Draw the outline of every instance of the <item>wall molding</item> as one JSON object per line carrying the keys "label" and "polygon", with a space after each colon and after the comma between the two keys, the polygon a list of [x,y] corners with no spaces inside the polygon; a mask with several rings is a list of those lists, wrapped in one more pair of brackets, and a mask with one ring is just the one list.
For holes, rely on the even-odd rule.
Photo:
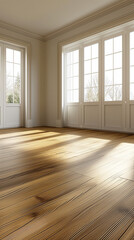
{"label": "wall molding", "polygon": [[44,41],[44,37],[42,35],[34,33],[19,27],[9,24],[0,20],[0,28],[8,30],[14,32],[18,34],[20,34],[24,36],[39,40]]}
{"label": "wall molding", "polygon": [[127,7],[133,4],[134,4],[134,0],[119,0],[118,2],[110,4],[110,5],[106,7],[96,11],[89,15],[76,21],[71,24],[69,24],[51,33],[46,35],[43,37],[44,41],[50,40],[57,37],[62,34],[66,33],[67,32],[75,29],[91,22],[100,18],[101,17],[105,16],[112,13],[112,12],[116,11],[125,7]]}
{"label": "wall molding", "polygon": [[111,31],[111,27],[112,29],[115,28],[118,32],[118,26],[120,29],[120,25],[125,25],[126,23],[126,26],[134,24],[134,9],[132,9],[132,12],[128,12],[128,13],[121,16],[122,17],[118,16],[111,21],[111,20],[102,25],[98,25],[89,30],[84,32],[84,33],[77,34],[72,37],[69,38],[60,42],[58,42],[58,45],[62,47],[66,45],[71,44],[71,43],[79,41],[83,39],[90,38],[92,36],[99,35],[97,34],[102,34],[102,33],[107,31],[107,33],[106,34]]}
{"label": "wall molding", "polygon": [[119,0],[118,2],[114,3],[111,4],[86,16],[71,23],[72,24],[67,24],[67,25],[63,27],[58,29],[59,30],[54,31],[49,34],[43,35],[34,33],[22,28],[16,26],[5,22],[4,21],[0,21],[0,28],[8,30],[24,36],[39,40],[45,42],[48,40],[58,37],[60,35],[77,28],[96,20],[105,15],[107,15],[115,11],[131,5],[134,4],[134,0]]}

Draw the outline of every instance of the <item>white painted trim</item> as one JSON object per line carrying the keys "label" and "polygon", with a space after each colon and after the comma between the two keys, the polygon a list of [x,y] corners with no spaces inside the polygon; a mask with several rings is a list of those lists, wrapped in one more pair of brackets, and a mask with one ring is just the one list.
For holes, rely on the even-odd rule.
{"label": "white painted trim", "polygon": [[[67,24],[67,25],[57,30],[45,35],[35,33],[27,30],[5,22],[4,21],[0,21],[0,28],[8,30],[18,34],[45,42],[48,40],[55,38],[62,34],[66,33],[91,22],[98,19],[99,21],[99,18],[105,16],[125,7],[131,6],[134,3],[133,0],[119,0],[118,2],[110,4],[108,6],[96,11],[89,15],[85,16],[85,17],[71,23],[72,24]],[[94,29],[92,34],[94,34],[100,31],[103,31],[109,28],[109,27],[113,27],[124,23],[129,21],[134,20],[134,11],[132,7],[132,12],[125,13],[122,17],[123,18],[120,18],[117,16],[116,20],[111,23],[107,23],[101,27]],[[86,33],[85,32],[85,36],[77,36],[77,40],[79,38],[85,37],[90,34],[88,33],[90,32]]]}
{"label": "white painted trim", "polygon": [[[43,39],[46,41],[57,37],[62,34],[66,33],[84,25],[90,23],[95,20],[99,19],[99,18],[107,15],[113,13],[113,12],[128,6],[134,3],[133,0],[119,0],[118,2],[110,4],[110,5],[106,7],[96,11],[89,15],[88,15],[85,17],[73,22],[72,24],[69,24],[57,30],[50,33],[51,34],[44,35]],[[117,15],[116,22],[115,24],[113,21],[113,26],[111,25],[110,27],[110,24],[109,22],[107,27],[107,22],[104,27],[105,27],[105,29],[111,27],[117,26],[117,25],[122,24],[128,21],[130,21],[134,19],[134,15],[132,14],[130,17],[130,13],[126,13],[128,14],[123,14],[125,15],[121,18],[120,19]],[[104,28],[101,30],[100,28],[99,31],[102,31],[104,30]],[[90,34],[88,33],[87,33],[88,35]],[[81,38],[80,36],[79,38]],[[77,37],[78,39],[78,36]]]}
{"label": "white painted trim", "polygon": [[39,40],[44,41],[44,39],[42,35],[31,32],[19,27],[12,25],[2,21],[0,21],[0,28],[1,28],[14,32],[18,34],[20,34],[27,37],[33,38]]}
{"label": "white painted trim", "polygon": [[30,128],[33,127],[32,120],[26,120],[25,125],[26,128]]}
{"label": "white painted trim", "polygon": [[[123,25],[117,28],[119,30],[114,32],[114,29],[111,29],[111,34],[106,35],[104,31],[104,37],[103,35],[100,46],[101,44],[102,49],[100,49],[101,55],[100,61],[104,59],[104,41],[108,39],[116,37],[120,35],[122,35],[123,45],[122,52],[123,62],[122,60],[123,77],[122,81],[123,80],[122,84],[123,88],[123,96],[122,101],[104,101],[104,83],[102,80],[102,99],[100,99],[102,102],[101,107],[102,105],[102,111],[101,109],[102,115],[102,124],[101,129],[104,130],[108,130],[124,132],[129,132],[133,133],[134,131],[130,126],[130,118],[129,120],[126,114],[126,101],[128,102],[127,107],[128,109],[130,105],[134,103],[134,101],[130,101],[128,96],[129,96],[128,90],[129,88],[129,82],[128,78],[129,74],[129,58],[128,60],[129,52],[129,35],[130,31],[134,31],[131,25],[129,23],[128,26],[125,24],[125,26]],[[121,106],[122,117],[121,118],[121,126],[119,127],[114,127],[108,126],[104,124],[104,107],[107,106],[119,106],[117,105]],[[100,69],[103,71],[101,72],[102,76],[101,79],[104,79],[104,63],[102,63],[102,67],[100,63]],[[68,50],[63,47],[63,52],[65,52],[65,53],[69,50],[74,48],[74,44],[73,46],[69,46]],[[84,38],[82,43],[81,41],[79,45],[79,51],[84,45]],[[74,103],[72,104],[68,104],[69,106],[74,105],[72,106],[76,106],[79,104]],[[69,124],[68,125],[68,126],[75,127],[77,127],[77,125]],[[85,124],[85,126],[78,125],[79,128],[83,127],[89,128]],[[93,41],[91,37],[91,42],[89,38],[89,44]],[[95,128],[91,126],[89,129],[97,129]],[[61,45],[60,45],[59,44],[60,52],[62,47]],[[127,112],[130,116],[130,114],[127,108]],[[84,107],[87,103],[83,103]],[[59,81],[60,84],[62,84],[62,81]],[[77,47],[78,46],[78,42],[76,42]],[[126,71],[125,69],[125,65],[127,69]],[[127,79],[127,82],[124,80]],[[99,43],[99,39],[98,37],[98,41]],[[126,127],[126,123],[127,121],[127,125]],[[62,75],[61,73],[60,78]],[[95,103],[92,104],[95,105]],[[127,42],[126,40],[127,37]],[[61,109],[60,112],[61,114]]]}
{"label": "white painted trim", "polygon": [[[97,32],[96,33],[96,29],[93,31],[87,33],[83,35],[83,34],[79,36],[68,39],[70,40],[63,41],[57,44],[57,53],[58,51],[57,58],[58,66],[57,77],[58,81],[57,82],[58,88],[57,97],[58,95],[57,102],[57,117],[58,121],[60,119],[63,123],[62,114],[62,72],[62,52],[67,51],[66,48],[66,46],[72,49],[74,48],[74,44],[78,44],[77,45],[78,48],[85,40],[85,42],[87,41],[92,43],[94,41],[104,41],[103,39],[107,37],[108,38],[109,38],[113,35],[120,35],[118,34],[123,32],[121,31],[126,31],[125,32],[132,29],[134,25],[134,21],[128,22],[125,23],[117,26],[118,21],[116,24],[116,28],[115,26],[110,28],[113,24],[112,23],[116,21],[114,19],[113,22],[109,25],[108,23],[108,29],[106,28],[105,30],[105,25],[102,26],[102,28],[97,28]],[[102,124],[104,120],[102,115],[102,117]],[[101,99],[102,102],[105,100]],[[103,48],[102,50],[102,55],[103,53]],[[133,16],[134,18],[134,13]],[[85,36],[86,34],[86,38]]]}

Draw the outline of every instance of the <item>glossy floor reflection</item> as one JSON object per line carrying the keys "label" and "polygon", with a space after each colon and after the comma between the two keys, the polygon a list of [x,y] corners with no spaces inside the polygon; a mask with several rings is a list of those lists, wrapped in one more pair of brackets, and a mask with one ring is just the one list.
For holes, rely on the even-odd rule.
{"label": "glossy floor reflection", "polygon": [[36,128],[32,129],[20,129],[0,130],[0,239],[11,240],[30,239],[34,239],[38,240],[43,239],[68,239],[88,239],[86,240],[109,239],[114,240],[118,239],[125,240],[133,239],[134,235],[134,135],[106,132],[73,129],[65,128],[61,129],[53,128]]}

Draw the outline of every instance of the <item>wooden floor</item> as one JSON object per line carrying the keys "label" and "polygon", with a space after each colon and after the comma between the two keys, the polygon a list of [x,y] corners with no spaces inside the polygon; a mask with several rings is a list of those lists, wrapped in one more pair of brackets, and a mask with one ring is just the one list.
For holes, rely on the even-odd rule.
{"label": "wooden floor", "polygon": [[0,130],[0,239],[9,240],[18,240],[22,239],[43,240],[47,239],[54,240],[80,240],[78,239],[97,240],[107,239],[114,240],[130,240],[134,239],[134,135],[85,130],[46,128],[37,128],[33,129],[22,129]]}

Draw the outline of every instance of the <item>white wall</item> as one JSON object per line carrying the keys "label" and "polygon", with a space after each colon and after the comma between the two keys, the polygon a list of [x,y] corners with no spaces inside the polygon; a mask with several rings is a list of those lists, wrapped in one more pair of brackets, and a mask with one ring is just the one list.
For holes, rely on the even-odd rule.
{"label": "white wall", "polygon": [[57,75],[58,63],[58,43],[71,39],[76,36],[76,39],[80,39],[83,35],[83,38],[92,32],[96,29],[96,31],[101,31],[108,28],[112,22],[112,26],[116,25],[116,19],[119,23],[119,20],[123,22],[127,21],[134,16],[134,4],[132,3],[131,5],[123,7],[120,9],[110,13],[107,15],[102,16],[94,20],[72,30],[68,31],[63,34],[61,34],[53,39],[47,41],[46,44],[46,80],[45,85],[44,100],[45,104],[44,108],[45,116],[45,120],[44,125],[49,126],[56,126],[57,120],[58,110],[58,100],[57,102],[58,96],[58,79]]}
{"label": "white wall", "polygon": [[32,126],[36,126],[43,125],[44,121],[44,109],[45,107],[43,105],[44,102],[41,101],[41,95],[45,94],[44,93],[44,88],[43,90],[44,84],[43,84],[45,77],[45,43],[39,40],[19,34],[9,30],[3,29],[5,28],[0,28],[0,37],[5,39],[5,41],[7,37],[7,40],[11,38],[11,39],[15,39],[17,41],[23,41],[31,45],[31,119],[32,121],[31,122]]}

